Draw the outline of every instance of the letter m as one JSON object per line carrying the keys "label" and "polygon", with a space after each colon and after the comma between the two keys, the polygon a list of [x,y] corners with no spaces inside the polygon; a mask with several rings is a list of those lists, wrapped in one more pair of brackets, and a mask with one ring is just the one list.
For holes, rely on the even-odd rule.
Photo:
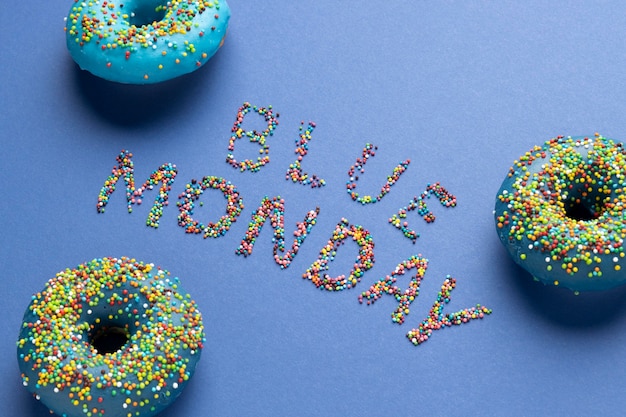
{"label": "letter m", "polygon": [[122,150],[116,158],[117,164],[113,167],[111,175],[107,178],[99,193],[97,207],[98,213],[104,213],[110,196],[115,191],[118,180],[122,177],[125,184],[128,212],[132,213],[132,205],[137,204],[141,204],[144,191],[153,189],[156,185],[160,184],[159,190],[145,224],[151,227],[157,228],[163,210],[163,206],[168,205],[168,195],[177,173],[177,169],[175,165],[168,163],[162,165],[151,173],[149,178],[138,188],[135,187],[134,170],[132,155],[129,151]]}

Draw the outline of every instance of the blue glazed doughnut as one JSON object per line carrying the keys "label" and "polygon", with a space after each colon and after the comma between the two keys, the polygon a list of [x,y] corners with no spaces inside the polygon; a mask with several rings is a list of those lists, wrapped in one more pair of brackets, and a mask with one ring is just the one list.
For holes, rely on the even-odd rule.
{"label": "blue glazed doughnut", "polygon": [[623,144],[597,135],[590,137],[556,137],[534,148],[515,161],[497,194],[494,214],[497,231],[501,241],[514,261],[528,271],[537,280],[546,284],[563,286],[575,291],[604,290],[626,283],[624,243],[626,236],[626,154]]}
{"label": "blue glazed doughnut", "polygon": [[230,10],[225,0],[74,0],[66,21],[66,39],[69,52],[79,66],[97,76],[112,81],[130,84],[147,84],[165,81],[191,72],[199,68],[213,56],[223,43],[230,16]]}
{"label": "blue glazed doughnut", "polygon": [[157,414],[177,398],[193,374],[205,340],[201,315],[195,303],[181,287],[178,278],[170,276],[167,271],[127,258],[101,258],[60,272],[46,284],[42,291],[34,295],[25,313],[17,344],[17,355],[23,384],[52,411],[63,417],[148,417]]}

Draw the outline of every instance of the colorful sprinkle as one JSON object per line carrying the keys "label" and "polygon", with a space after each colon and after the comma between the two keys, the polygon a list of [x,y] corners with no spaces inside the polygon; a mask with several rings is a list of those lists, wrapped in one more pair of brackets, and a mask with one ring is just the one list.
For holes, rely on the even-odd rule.
{"label": "colorful sprinkle", "polygon": [[[366,291],[362,292],[359,296],[359,304],[365,300],[367,305],[373,304],[377,300],[385,294],[392,295],[400,303],[391,316],[394,323],[402,324],[409,313],[410,304],[415,300],[419,294],[419,288],[427,268],[429,261],[420,255],[412,256],[407,260],[397,265],[394,271],[374,284]],[[413,269],[416,270],[415,275],[410,279],[409,288],[403,291],[395,284],[398,277]]]}
{"label": "colorful sprinkle", "polygon": [[[123,4],[105,0],[86,3],[77,1],[68,17],[68,24],[66,29],[70,36],[81,36],[75,40],[80,44],[95,42],[101,45],[103,49],[125,48],[127,55],[136,52],[141,48],[151,48],[154,44],[156,36],[161,37],[185,32],[191,25],[195,17],[212,8],[219,9],[219,0],[208,1],[198,0],[170,0],[166,6],[158,5],[154,13],[162,13],[164,17],[143,25],[128,24],[125,28],[107,32],[106,27],[116,26],[117,20],[128,20],[135,17],[135,13],[127,14],[123,8]],[[92,15],[101,14],[107,17],[104,22]],[[186,44],[186,50],[193,52],[193,45]],[[94,12],[99,5],[99,13]],[[219,15],[215,14],[216,20]]]}
{"label": "colorful sprinkle", "polygon": [[66,19],[65,31],[68,50],[80,67],[108,80],[124,83],[141,84],[160,82],[191,72],[204,64],[222,46],[230,17],[230,9],[225,1],[189,0],[169,0],[161,5],[101,0],[81,1],[75,0]]}
{"label": "colorful sprinkle", "polygon": [[537,146],[514,162],[497,196],[494,217],[500,239],[516,262],[530,271],[533,276],[545,283],[558,283],[575,291],[611,288],[626,281],[626,276],[619,271],[624,255],[624,240],[626,236],[626,152],[623,145],[596,134],[595,138],[580,137],[576,138],[559,136],[548,141],[541,147]]}

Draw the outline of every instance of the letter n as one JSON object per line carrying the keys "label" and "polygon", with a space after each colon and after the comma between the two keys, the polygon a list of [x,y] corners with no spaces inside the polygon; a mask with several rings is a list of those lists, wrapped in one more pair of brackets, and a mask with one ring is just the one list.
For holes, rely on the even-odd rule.
{"label": "letter n", "polygon": [[[275,262],[283,269],[287,268],[295,257],[300,247],[316,223],[317,216],[319,213],[319,208],[309,211],[305,216],[303,222],[296,223],[296,229],[293,234],[294,240],[290,250],[285,252],[285,240],[284,217],[285,211],[284,200],[279,197],[268,198],[266,195],[262,201],[260,206],[253,214],[245,236],[242,240],[240,245],[235,252],[238,255],[248,256],[252,253],[255,242],[259,235],[265,222],[270,219],[273,230],[273,254]],[[282,256],[279,255],[279,251],[285,254]]]}

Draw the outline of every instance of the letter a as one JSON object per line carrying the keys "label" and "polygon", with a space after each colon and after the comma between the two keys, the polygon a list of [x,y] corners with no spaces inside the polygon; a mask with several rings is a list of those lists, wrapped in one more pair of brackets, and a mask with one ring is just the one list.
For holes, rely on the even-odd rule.
{"label": "letter a", "polygon": [[[413,256],[399,264],[392,273],[384,278],[382,278],[359,296],[359,302],[363,304],[364,298],[368,305],[372,304],[385,294],[387,294],[395,297],[399,304],[395,311],[391,314],[393,323],[402,324],[409,313],[409,306],[419,294],[419,287],[424,276],[428,265],[428,260],[419,255]],[[403,292],[399,287],[393,284],[397,281],[397,277],[403,275],[411,269],[416,269],[416,273],[410,280],[409,288]]]}

